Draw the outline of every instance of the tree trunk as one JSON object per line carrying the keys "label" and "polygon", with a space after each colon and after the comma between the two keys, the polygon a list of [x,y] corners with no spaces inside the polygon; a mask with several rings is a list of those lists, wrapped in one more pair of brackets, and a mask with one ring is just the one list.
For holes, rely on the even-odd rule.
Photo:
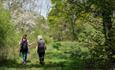
{"label": "tree trunk", "polygon": [[110,31],[112,27],[112,20],[111,22],[112,15],[112,11],[106,8],[107,9],[103,10],[102,14],[103,20],[103,24],[104,32],[106,40],[110,39]]}
{"label": "tree trunk", "polygon": [[70,23],[71,27],[72,39],[73,41],[76,40],[77,36],[76,38],[76,28],[75,30],[76,24],[75,26],[76,16],[75,18],[74,14],[72,14],[71,21]]}
{"label": "tree trunk", "polygon": [[112,10],[110,7],[104,6],[106,7],[103,7],[102,17],[103,19],[103,30],[104,28],[103,32],[104,30],[105,40],[106,38],[105,42],[105,46],[107,46],[107,47],[106,51],[109,52],[108,57],[112,63],[115,59],[114,60],[112,56],[115,55],[115,48],[113,47],[114,45],[114,41],[113,43],[111,34],[112,32],[111,33],[112,26],[112,19],[111,21],[112,17],[112,13],[113,15]]}

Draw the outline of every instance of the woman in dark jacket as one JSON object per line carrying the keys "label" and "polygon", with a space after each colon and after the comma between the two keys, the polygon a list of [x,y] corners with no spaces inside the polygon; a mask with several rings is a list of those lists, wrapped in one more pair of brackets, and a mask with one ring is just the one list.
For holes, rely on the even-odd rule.
{"label": "woman in dark jacket", "polygon": [[26,64],[27,57],[28,49],[28,44],[27,35],[24,35],[21,40],[20,43],[20,54],[22,54],[23,62],[23,64]]}
{"label": "woman in dark jacket", "polygon": [[37,48],[37,52],[39,56],[40,65],[41,63],[43,66],[44,62],[44,58],[46,46],[45,47],[45,42],[42,37],[43,36],[38,36],[38,42],[37,40],[38,47]]}

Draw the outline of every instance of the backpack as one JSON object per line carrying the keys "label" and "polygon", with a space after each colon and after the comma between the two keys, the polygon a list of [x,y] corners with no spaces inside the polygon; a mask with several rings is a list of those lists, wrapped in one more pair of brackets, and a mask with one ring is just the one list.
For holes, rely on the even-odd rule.
{"label": "backpack", "polygon": [[21,44],[21,48],[22,50],[26,50],[27,48],[27,43],[28,45],[27,40],[28,39],[23,40],[25,39],[22,39]]}
{"label": "backpack", "polygon": [[40,47],[44,47],[45,45],[44,40],[39,40],[38,43],[39,48]]}
{"label": "backpack", "polygon": [[45,52],[45,44],[43,40],[39,40],[38,43],[38,52]]}

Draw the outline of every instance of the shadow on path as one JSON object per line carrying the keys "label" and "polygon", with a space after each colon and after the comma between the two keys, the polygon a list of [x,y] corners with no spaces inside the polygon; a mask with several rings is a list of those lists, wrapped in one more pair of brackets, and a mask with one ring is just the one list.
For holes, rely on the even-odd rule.
{"label": "shadow on path", "polygon": [[27,64],[17,63],[16,61],[12,60],[2,60],[4,61],[0,61],[0,67],[13,68],[41,68],[41,67],[45,68],[49,68],[62,67],[62,63],[54,63],[50,62],[45,64],[46,65],[42,65],[38,63],[36,63],[32,64],[31,61],[27,61]]}

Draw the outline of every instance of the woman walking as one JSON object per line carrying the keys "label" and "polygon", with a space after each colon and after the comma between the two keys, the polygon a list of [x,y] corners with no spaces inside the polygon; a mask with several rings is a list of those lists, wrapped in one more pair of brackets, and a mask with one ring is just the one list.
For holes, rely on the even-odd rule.
{"label": "woman walking", "polygon": [[28,44],[27,35],[24,35],[21,40],[20,43],[20,53],[22,57],[23,61],[21,62],[24,64],[26,64],[27,57],[28,51]]}
{"label": "woman walking", "polygon": [[37,52],[39,56],[39,58],[40,64],[44,65],[44,58],[46,46],[45,47],[45,42],[42,36],[40,34],[38,37],[37,44],[38,44],[37,48]]}

